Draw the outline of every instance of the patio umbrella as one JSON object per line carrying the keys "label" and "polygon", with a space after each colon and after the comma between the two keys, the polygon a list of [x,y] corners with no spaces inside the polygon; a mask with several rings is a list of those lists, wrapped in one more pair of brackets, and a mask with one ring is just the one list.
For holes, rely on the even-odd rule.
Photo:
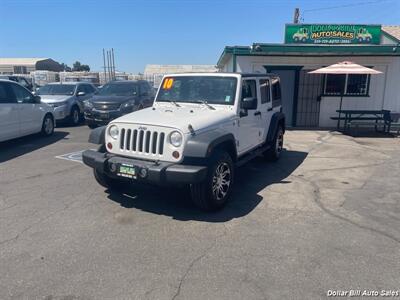
{"label": "patio umbrella", "polygon": [[[308,72],[308,73],[313,74],[342,74],[346,75],[351,74],[368,74],[372,75],[377,74],[382,74],[382,72],[348,61],[344,61],[335,64]],[[338,129],[340,124],[340,118],[342,107],[343,98],[344,90],[341,91],[341,96],[339,110]],[[343,85],[343,89],[345,88]]]}

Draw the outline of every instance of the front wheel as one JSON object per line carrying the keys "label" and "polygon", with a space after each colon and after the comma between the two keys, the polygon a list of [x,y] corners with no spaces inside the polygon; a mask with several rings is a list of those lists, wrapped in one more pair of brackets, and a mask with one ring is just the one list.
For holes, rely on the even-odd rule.
{"label": "front wheel", "polygon": [[121,191],[123,187],[123,185],[121,181],[111,178],[104,174],[99,172],[95,169],[92,171],[94,172],[94,176],[96,180],[100,185],[109,190],[115,192]]}
{"label": "front wheel", "polygon": [[45,136],[51,136],[54,132],[54,122],[53,117],[49,114],[47,114],[44,118],[43,120],[41,133]]}
{"label": "front wheel", "polygon": [[79,108],[77,106],[73,106],[71,110],[70,117],[70,121],[71,125],[75,126],[79,125],[81,119],[80,112]]}
{"label": "front wheel", "polygon": [[90,129],[94,129],[98,127],[98,125],[96,123],[88,122],[87,125]]}
{"label": "front wheel", "polygon": [[214,211],[222,208],[227,202],[232,191],[234,175],[234,169],[233,162],[229,154],[224,151],[216,151],[212,157],[209,166],[207,177],[203,182],[190,185],[192,202],[200,208],[207,211]]}

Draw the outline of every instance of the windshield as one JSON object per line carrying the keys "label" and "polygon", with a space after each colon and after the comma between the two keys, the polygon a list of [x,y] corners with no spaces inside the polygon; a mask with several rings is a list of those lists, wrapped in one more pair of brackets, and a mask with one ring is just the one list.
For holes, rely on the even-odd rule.
{"label": "windshield", "polygon": [[166,77],[162,82],[156,101],[164,102],[168,101],[190,103],[198,103],[201,101],[211,104],[218,104],[233,105],[235,97],[237,83],[237,79],[234,77],[208,76],[175,76],[173,77]]}
{"label": "windshield", "polygon": [[110,84],[106,84],[98,91],[98,95],[105,96],[129,96],[136,95],[137,93],[137,84],[133,83],[108,83]]}
{"label": "windshield", "polygon": [[50,85],[46,85],[40,88],[37,92],[38,95],[73,95],[75,90],[76,85],[66,84],[52,84]]}

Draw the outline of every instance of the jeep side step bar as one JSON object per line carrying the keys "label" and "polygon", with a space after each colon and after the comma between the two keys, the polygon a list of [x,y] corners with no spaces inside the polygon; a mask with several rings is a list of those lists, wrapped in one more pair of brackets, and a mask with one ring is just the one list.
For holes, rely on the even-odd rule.
{"label": "jeep side step bar", "polygon": [[270,145],[266,143],[262,146],[253,150],[246,154],[240,157],[235,164],[236,167],[239,167],[245,164],[249,161],[260,155],[271,148],[271,145]]}

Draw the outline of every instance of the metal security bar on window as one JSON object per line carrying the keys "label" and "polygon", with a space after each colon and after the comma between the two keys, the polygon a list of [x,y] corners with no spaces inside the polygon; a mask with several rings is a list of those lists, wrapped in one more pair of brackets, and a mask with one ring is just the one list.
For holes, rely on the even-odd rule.
{"label": "metal security bar on window", "polygon": [[370,80],[370,75],[362,74],[350,74],[346,75],[342,74],[326,74],[324,82],[324,95],[331,96],[340,96],[343,90],[343,95],[352,96],[367,96],[369,88]]}

